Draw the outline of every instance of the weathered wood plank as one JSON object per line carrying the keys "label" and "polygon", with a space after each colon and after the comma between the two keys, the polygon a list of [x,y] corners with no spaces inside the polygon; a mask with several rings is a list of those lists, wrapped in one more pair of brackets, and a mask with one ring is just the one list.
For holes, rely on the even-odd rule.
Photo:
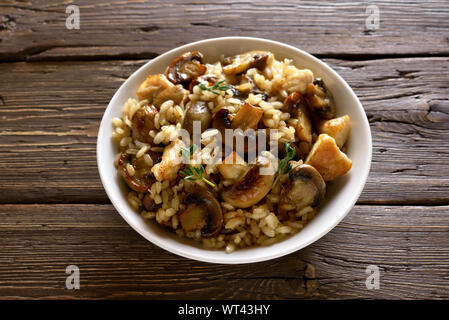
{"label": "weathered wood plank", "polygon": [[[97,129],[105,107],[115,91],[128,76],[145,61],[102,61],[88,62],[0,63],[0,73],[7,77],[0,77],[0,164],[2,171],[0,178],[0,203],[108,203],[107,198],[98,176],[95,153]],[[349,83],[361,99],[370,120],[373,137],[373,162],[370,177],[359,203],[392,203],[449,204],[449,165],[447,161],[449,150],[449,98],[447,90],[449,86],[449,58],[412,58],[359,61],[327,60]]]}
{"label": "weathered wood plank", "polygon": [[[219,265],[196,262],[173,255],[149,243],[129,227],[115,211],[111,205],[0,205],[0,297],[9,299],[36,298],[113,298],[158,299],[163,298],[178,299],[268,299],[323,298],[333,299],[344,298],[449,298],[449,206],[420,207],[378,206],[356,206],[341,224],[319,241],[303,250],[282,258],[253,265]],[[73,263],[80,268],[81,289],[72,291],[65,289],[65,268]],[[365,285],[367,265],[377,265],[380,270],[380,290],[368,290]]]}
{"label": "weathered wood plank", "polygon": [[344,62],[333,60],[326,61],[346,79],[361,100],[371,124],[373,143],[373,161],[370,177],[360,201],[367,203],[424,203],[429,204],[448,203],[449,167],[446,160],[449,156],[449,91],[449,58],[411,59],[390,59],[359,62]]}
{"label": "weathered wood plank", "polygon": [[[90,59],[126,57],[151,58],[171,48],[190,42],[213,37],[242,35],[268,38],[292,44],[315,54],[352,56],[361,54],[372,55],[384,54],[397,55],[448,55],[449,9],[445,1],[380,1],[339,3],[331,1],[300,2],[292,0],[279,2],[275,0],[238,2],[231,0],[202,0],[193,2],[156,0],[150,2],[138,0],[130,1],[113,0],[100,2],[82,0],[71,3],[57,0],[28,2],[10,0],[0,4],[0,60],[45,59]],[[65,25],[67,16],[66,7],[70,4],[77,4],[80,10],[80,30],[68,30]],[[380,23],[378,31],[370,32],[366,27],[367,5],[376,5],[380,12]]]}

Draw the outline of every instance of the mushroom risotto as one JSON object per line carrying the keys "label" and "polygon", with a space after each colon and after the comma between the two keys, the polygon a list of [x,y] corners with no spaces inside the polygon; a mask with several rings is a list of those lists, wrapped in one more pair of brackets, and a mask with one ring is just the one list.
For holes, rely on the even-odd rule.
{"label": "mushroom risotto", "polygon": [[322,79],[316,78],[311,70],[298,68],[288,59],[278,61],[270,51],[252,51],[221,59],[214,63],[205,63],[199,51],[185,53],[172,61],[163,74],[149,75],[141,84],[136,93],[137,99],[131,98],[125,103],[121,117],[113,119],[113,140],[117,143],[118,153],[115,162],[118,172],[130,189],[127,196],[129,204],[146,219],[151,219],[181,236],[201,241],[206,248],[223,248],[229,253],[243,247],[273,244],[301,230],[314,216],[326,193],[326,182],[339,178],[350,170],[352,163],[344,152],[351,128],[349,115],[337,117],[333,98]]}

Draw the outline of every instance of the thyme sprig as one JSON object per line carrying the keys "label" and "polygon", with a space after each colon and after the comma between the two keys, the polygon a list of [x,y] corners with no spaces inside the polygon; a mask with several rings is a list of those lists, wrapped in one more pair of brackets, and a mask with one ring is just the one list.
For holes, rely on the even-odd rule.
{"label": "thyme sprig", "polygon": [[190,163],[190,158],[194,153],[196,149],[196,144],[189,147],[191,148],[181,147],[180,155],[188,161],[184,169],[180,173],[183,177],[183,179],[191,181],[201,180],[203,181],[212,187],[216,187],[215,184],[204,177],[204,172],[205,170],[203,165],[196,165],[192,166]]}
{"label": "thyme sprig", "polygon": [[215,83],[211,86],[207,86],[204,84],[203,83],[199,84],[199,86],[202,90],[206,90],[211,92],[217,95],[221,94],[217,91],[215,90],[225,91],[229,89],[231,89],[232,86],[227,84],[223,85],[220,85],[226,80],[222,80]]}
{"label": "thyme sprig", "polygon": [[295,158],[296,154],[296,149],[293,147],[291,147],[289,142],[284,142],[284,146],[285,154],[284,158],[280,161],[278,168],[278,175],[276,179],[273,184],[274,185],[278,182],[281,176],[289,173],[292,168],[289,162],[291,160]]}
{"label": "thyme sprig", "polygon": [[291,169],[292,168],[288,161],[292,160],[296,155],[296,149],[293,147],[291,147],[289,142],[284,142],[285,155],[283,159],[281,160],[279,164],[278,171],[279,175],[283,175],[288,173]]}

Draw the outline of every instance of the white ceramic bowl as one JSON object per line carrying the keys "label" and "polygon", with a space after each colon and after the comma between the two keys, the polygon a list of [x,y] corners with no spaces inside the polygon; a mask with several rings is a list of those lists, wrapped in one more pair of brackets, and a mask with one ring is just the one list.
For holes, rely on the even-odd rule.
{"label": "white ceramic bowl", "polygon": [[[185,45],[167,52],[148,62],[130,76],[114,95],[105,112],[99,130],[97,144],[97,159],[100,176],[105,189],[113,205],[130,226],[148,240],[160,247],[178,255],[197,260],[215,263],[237,264],[259,262],[283,256],[305,247],[322,237],[336,226],[351,210],[363,189],[368,176],[371,162],[372,144],[369,125],[363,107],[349,85],[333,70],[326,64],[307,53],[292,46],[269,40],[245,37],[226,37],[200,41]],[[224,250],[204,250],[199,243],[179,237],[163,228],[153,221],[146,221],[130,207],[126,200],[127,188],[118,176],[113,163],[116,149],[111,140],[113,129],[111,122],[114,117],[119,117],[124,104],[129,97],[134,97],[138,86],[149,74],[163,73],[167,65],[175,58],[187,51],[198,50],[204,54],[206,62],[216,62],[222,54],[228,56],[256,49],[272,51],[277,59],[290,58],[296,66],[311,69],[317,77],[321,77],[333,94],[337,107],[337,115],[347,114],[351,117],[352,131],[347,146],[347,153],[354,163],[348,174],[328,185],[325,204],[321,207],[316,217],[301,231],[288,239],[267,247],[257,247],[238,250],[231,254],[226,254]]]}

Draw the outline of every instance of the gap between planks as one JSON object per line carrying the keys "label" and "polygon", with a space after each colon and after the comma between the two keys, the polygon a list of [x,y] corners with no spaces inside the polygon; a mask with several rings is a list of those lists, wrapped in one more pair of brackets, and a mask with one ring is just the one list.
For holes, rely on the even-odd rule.
{"label": "gap between planks", "polygon": [[[106,61],[142,60],[146,59],[151,60],[165,53],[165,52],[159,54],[157,53],[152,52],[143,54],[135,53],[119,54],[110,56],[106,55],[78,56],[67,56],[45,57],[37,59],[33,58],[36,52],[25,58],[0,59],[0,63],[10,63],[25,62],[29,63],[50,62],[58,62],[62,61],[67,62],[90,61],[97,61],[99,62]],[[311,55],[319,59],[337,59],[345,61],[369,61],[387,59],[423,58],[442,58],[449,57],[449,54],[439,53],[423,53],[419,54],[409,53],[398,53],[390,54],[374,53],[356,54],[358,53],[338,54],[323,54],[320,53]],[[49,50],[50,49],[44,49],[37,52]]]}

